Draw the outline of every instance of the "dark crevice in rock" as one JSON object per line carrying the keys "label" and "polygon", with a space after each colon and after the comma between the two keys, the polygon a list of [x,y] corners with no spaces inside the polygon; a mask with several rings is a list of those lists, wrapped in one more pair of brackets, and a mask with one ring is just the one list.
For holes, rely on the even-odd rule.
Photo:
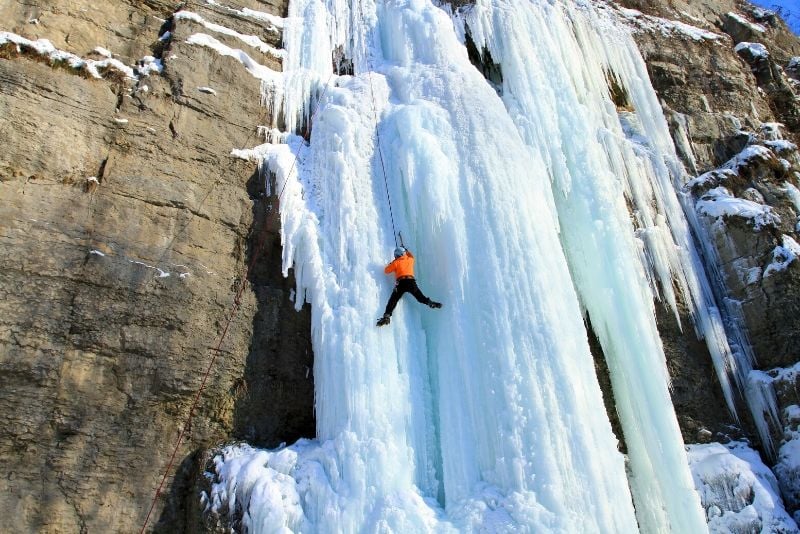
{"label": "dark crevice in rock", "polygon": [[[265,177],[261,172],[256,172],[248,183],[248,192],[255,200],[253,208],[253,224],[246,251],[248,265],[254,262],[247,281],[257,300],[257,311],[253,320],[253,332],[243,378],[234,385],[232,393],[235,397],[234,429],[233,436],[256,446],[274,447],[282,443],[291,443],[302,437],[313,438],[315,434],[313,362],[310,334],[310,306],[306,304],[299,313],[290,298],[294,291],[295,282],[292,275],[285,279],[282,274],[282,253],[280,239],[280,223],[275,196],[266,196]],[[277,191],[274,182],[270,191]]]}
{"label": "dark crevice in rock", "polygon": [[634,109],[627,89],[620,83],[616,74],[609,70],[606,74],[607,84],[609,89],[609,93],[614,103],[618,110],[633,111]]}
{"label": "dark crevice in rock", "polygon": [[204,466],[201,460],[203,454],[199,451],[194,451],[183,459],[177,469],[168,489],[160,498],[165,501],[160,515],[153,525],[152,534],[180,534],[197,532],[196,526],[199,516],[199,500],[196,489],[197,482],[202,476]]}
{"label": "dark crevice in rock", "polygon": [[465,38],[465,42],[469,58],[471,62],[479,71],[500,96],[502,95],[503,85],[503,78],[502,69],[500,64],[495,63],[488,49],[484,47],[479,50],[472,37],[468,29]]}
{"label": "dark crevice in rock", "polygon": [[586,329],[588,337],[590,350],[594,361],[595,371],[602,393],[605,410],[608,415],[613,431],[619,442],[619,449],[623,454],[627,454],[627,449],[623,431],[616,408],[616,402],[611,381],[610,373],[604,352],[601,344],[595,332],[588,314],[585,319]]}
{"label": "dark crevice in rock", "polygon": [[354,66],[351,59],[345,56],[342,46],[338,46],[334,51],[332,61],[334,73],[339,76],[348,75],[354,75]]}

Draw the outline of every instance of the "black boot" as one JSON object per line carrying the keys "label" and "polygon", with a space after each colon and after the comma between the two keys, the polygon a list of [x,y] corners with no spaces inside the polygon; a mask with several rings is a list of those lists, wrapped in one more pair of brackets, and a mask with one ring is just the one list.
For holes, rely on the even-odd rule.
{"label": "black boot", "polygon": [[428,306],[434,309],[438,309],[442,307],[442,304],[438,302],[433,301],[429,301]]}
{"label": "black boot", "polygon": [[377,322],[377,326],[379,326],[389,325],[391,316],[388,314],[384,314]]}

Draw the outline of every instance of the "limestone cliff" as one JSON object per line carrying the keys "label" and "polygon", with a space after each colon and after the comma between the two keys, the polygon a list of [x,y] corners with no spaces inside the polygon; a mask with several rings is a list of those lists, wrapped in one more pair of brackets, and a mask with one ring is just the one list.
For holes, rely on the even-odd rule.
{"label": "limestone cliff", "polygon": [[[151,524],[160,523],[166,531],[181,531],[185,480],[195,469],[196,450],[236,438],[271,446],[314,434],[309,312],[295,313],[290,297],[291,282],[280,275],[280,244],[257,166],[229,156],[232,149],[259,143],[258,127],[272,120],[260,103],[260,83],[235,59],[185,41],[191,34],[206,33],[280,71],[280,58],[205,26],[216,23],[280,46],[280,31],[243,14],[242,7],[281,15],[285,5],[244,2],[233,9],[203,2],[193,5],[162,1],[101,3],[67,0],[4,3],[0,8],[1,29],[32,42],[3,43],[0,62],[0,280],[0,374],[2,378],[0,454],[7,468],[1,484],[4,530],[16,532],[133,532],[140,527],[233,306],[235,290],[248,283],[226,337]],[[100,79],[90,73],[91,61],[106,62],[109,52],[123,66],[139,66],[132,78],[113,65],[99,68]],[[89,61],[81,67],[47,53],[39,39],[49,39],[53,48]],[[172,17],[179,6],[200,16],[195,20]],[[260,239],[265,240],[254,268],[244,277]]]}
{"label": "limestone cliff", "polygon": [[[232,157],[231,150],[264,142],[260,128],[278,120],[260,102],[260,83],[240,60],[186,39],[201,33],[275,71],[281,70],[281,27],[260,14],[285,15],[284,1],[184,2],[115,0],[100,7],[87,0],[26,0],[0,5],[0,32],[10,32],[0,47],[0,250],[0,415],[0,456],[7,466],[0,503],[9,532],[133,532],[141,526],[203,377],[228,322],[232,320],[151,522],[159,532],[194,531],[201,521],[196,484],[209,448],[238,439],[266,447],[314,435],[309,312],[294,310],[291,279],[282,278],[275,199],[266,195],[265,179],[254,164]],[[797,242],[800,201],[786,184],[800,187],[800,155],[780,138],[800,142],[798,91],[800,43],[775,16],[734,0],[672,1],[624,0],[625,15],[638,40],[687,169],[697,179],[686,189],[699,204],[720,200],[709,193],[723,186],[730,196],[769,207],[769,224],[757,225],[746,217],[697,213],[710,264],[719,262],[718,297],[731,303],[730,321],[744,324],[755,356],[753,392],[776,396],[782,412],[771,430],[778,476],[787,481],[800,474],[778,451],[797,436],[797,374],[785,370],[796,363],[800,328],[800,263],[791,259],[784,235]],[[726,410],[706,349],[685,321],[683,332],[665,309],[658,315],[673,380],[673,394],[686,442],[758,437],[742,400],[738,422]],[[790,491],[785,492],[794,510],[800,503]],[[240,303],[233,299],[245,283]]]}

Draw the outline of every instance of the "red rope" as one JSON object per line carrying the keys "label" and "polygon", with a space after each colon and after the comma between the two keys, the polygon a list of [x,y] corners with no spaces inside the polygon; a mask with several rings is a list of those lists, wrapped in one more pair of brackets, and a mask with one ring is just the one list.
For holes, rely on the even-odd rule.
{"label": "red rope", "polygon": [[[246,287],[249,276],[262,250],[266,236],[267,224],[266,217],[260,233],[258,244],[254,251],[253,256],[244,275],[242,283],[236,294],[232,308],[218,343],[214,350],[214,354],[206,370],[199,388],[196,393],[185,423],[180,432],[172,454],[153,498],[146,517],[140,530],[140,534],[144,533],[161,492],[172,468],[187,428],[189,428],[193,417],[213,366],[220,352],[222,344],[228,332],[230,326],[240,307],[240,299]],[[298,149],[291,167],[275,203],[279,203],[292,172],[295,168],[301,151]],[[325,97],[333,73],[332,71],[322,93],[317,101],[318,105],[311,116],[309,124],[311,124],[319,109],[319,103]]]}

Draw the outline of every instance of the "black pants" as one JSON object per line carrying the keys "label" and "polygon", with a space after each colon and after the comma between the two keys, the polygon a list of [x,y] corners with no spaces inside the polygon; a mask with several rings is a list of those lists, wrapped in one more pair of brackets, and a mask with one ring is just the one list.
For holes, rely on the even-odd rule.
{"label": "black pants", "polygon": [[391,315],[401,297],[407,292],[412,294],[420,303],[427,304],[431,303],[430,299],[424,295],[418,287],[414,278],[405,278],[398,280],[388,301],[384,315]]}

